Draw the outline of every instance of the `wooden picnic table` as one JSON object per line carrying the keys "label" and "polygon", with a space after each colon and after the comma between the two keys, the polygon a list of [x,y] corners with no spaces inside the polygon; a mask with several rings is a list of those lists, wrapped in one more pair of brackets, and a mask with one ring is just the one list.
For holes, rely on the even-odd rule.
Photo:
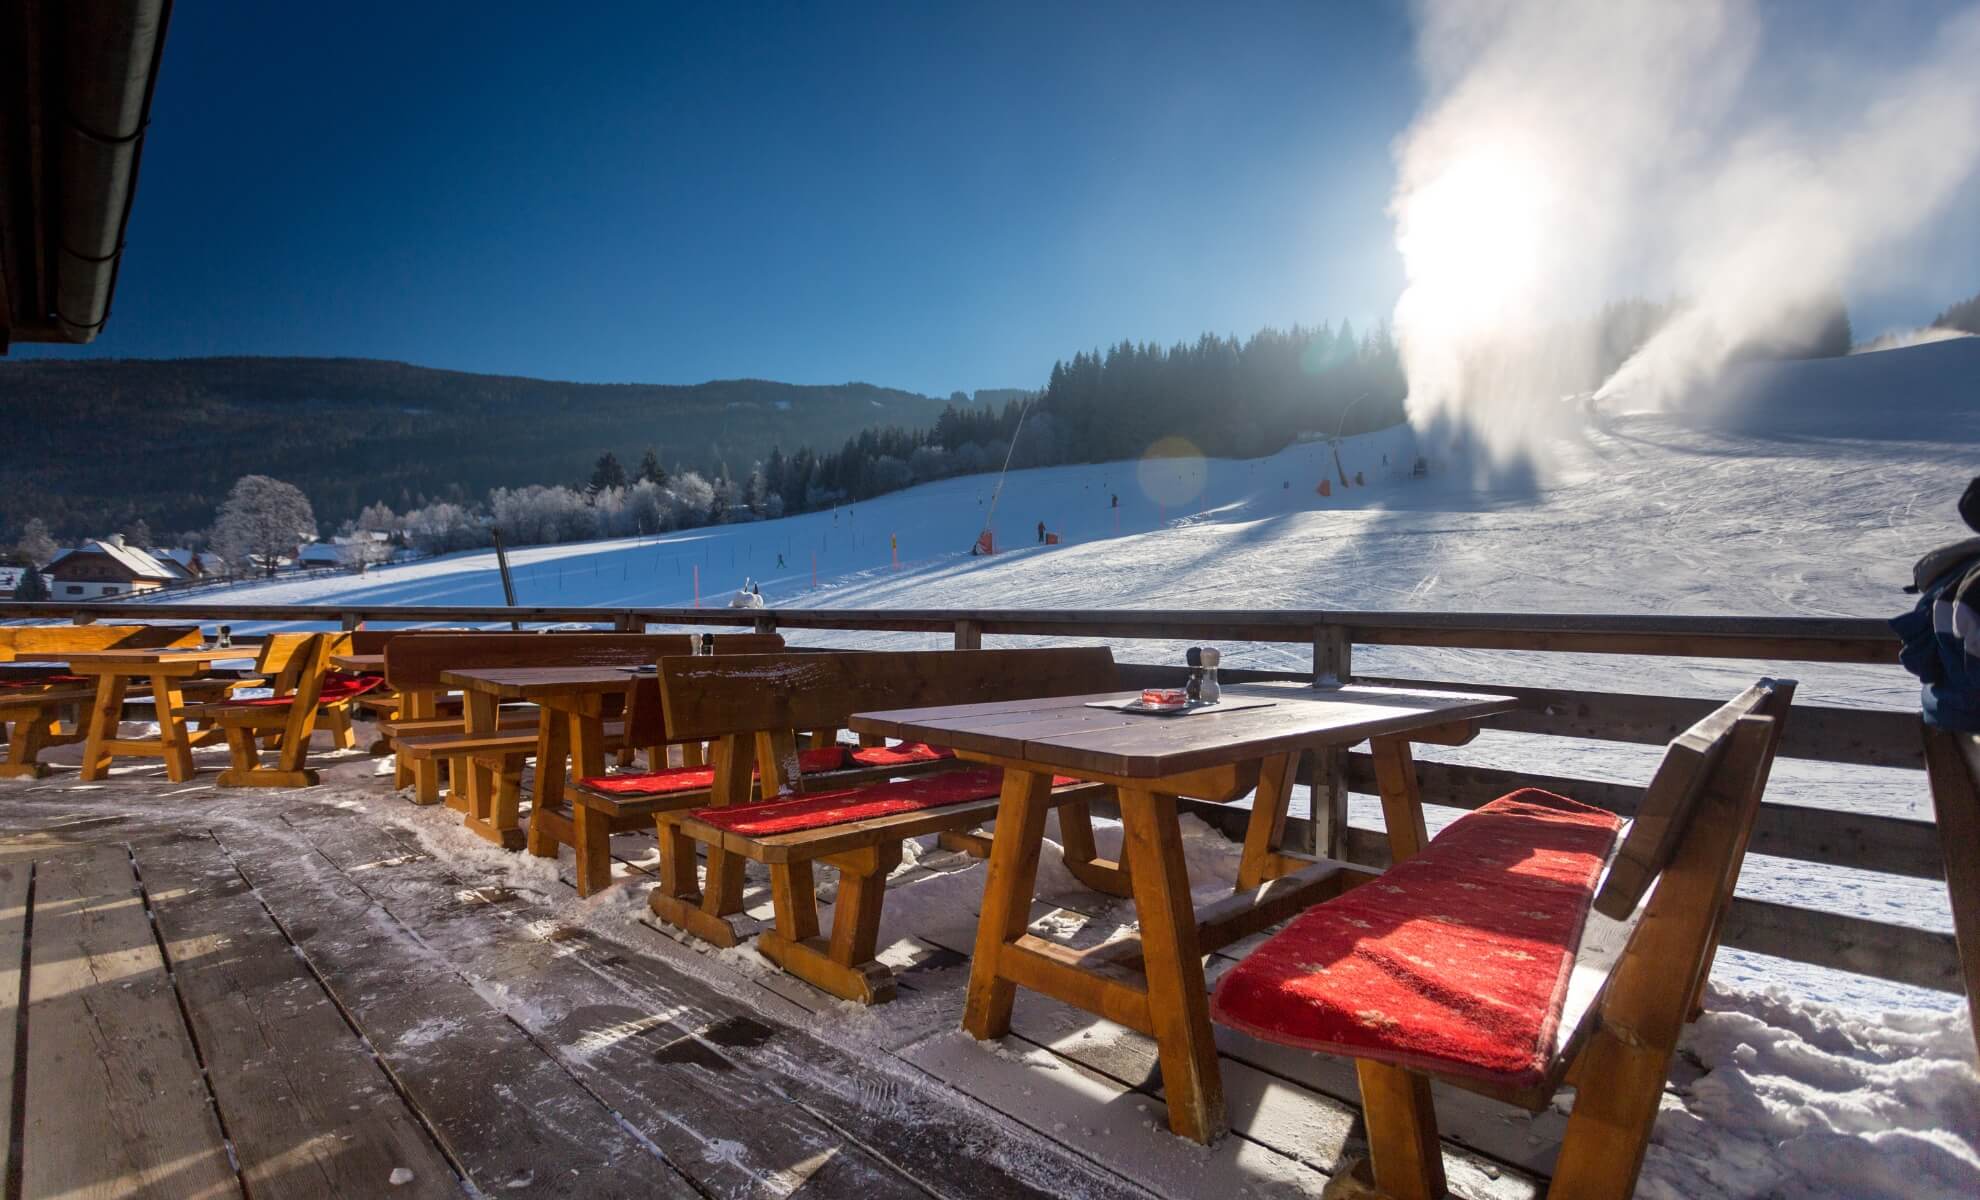
{"label": "wooden picnic table", "polygon": [[[169,780],[181,783],[193,777],[192,748],[220,741],[225,733],[217,727],[189,733],[185,726],[183,684],[186,679],[206,674],[217,661],[253,660],[253,650],[240,647],[194,647],[188,648],[112,649],[69,653],[66,660],[70,673],[95,677],[95,690],[81,770],[83,780],[101,779],[116,756],[163,757]],[[150,683],[160,733],[155,739],[122,739],[117,736],[122,707],[132,680]]]}
{"label": "wooden picnic table", "polygon": [[[1370,740],[1394,859],[1407,860],[1427,841],[1410,743],[1461,744],[1475,735],[1477,719],[1512,708],[1514,698],[1351,685],[1320,688],[1292,683],[1230,686],[1222,692],[1227,709],[1163,716],[1089,706],[1132,699],[1133,692],[857,714],[849,721],[854,731],[953,747],[961,758],[1002,766],[1004,773],[963,1023],[978,1040],[1007,1035],[1017,986],[1026,987],[1155,1036],[1173,1131],[1209,1143],[1227,1127],[1201,956],[1283,920],[1368,875],[1365,869],[1292,852],[1280,845],[1300,753]],[[1141,934],[1085,953],[1027,933],[1054,774],[1115,785],[1124,829],[1123,863],[1099,859],[1085,821],[1061,822],[1068,868],[1089,885],[1133,899]],[[1183,855],[1178,796],[1228,802],[1252,790],[1257,789],[1233,895],[1197,911]]]}
{"label": "wooden picnic table", "polygon": [[332,655],[329,660],[330,665],[339,670],[360,674],[373,674],[382,673],[384,669],[384,654],[380,653],[352,653]]}
{"label": "wooden picnic table", "polygon": [[[603,705],[609,695],[629,695],[638,678],[633,670],[610,666],[483,668],[441,671],[440,681],[463,692],[465,731],[469,738],[497,736],[499,729],[499,711],[502,701],[534,702],[539,708],[536,783],[532,806],[538,813],[561,804],[568,758],[580,778],[603,775],[606,771]],[[525,846],[516,789],[499,787],[493,764],[469,757],[465,825],[477,834],[510,850]],[[588,810],[578,806],[573,819],[584,823]]]}

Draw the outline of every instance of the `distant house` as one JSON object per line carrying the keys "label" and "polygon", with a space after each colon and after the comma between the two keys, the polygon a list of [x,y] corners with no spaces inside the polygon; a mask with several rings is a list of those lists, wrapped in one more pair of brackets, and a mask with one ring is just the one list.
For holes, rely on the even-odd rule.
{"label": "distant house", "polygon": [[224,557],[210,552],[198,552],[184,548],[165,550],[152,550],[152,557],[167,567],[177,566],[191,580],[202,580],[225,577],[229,574]]}
{"label": "distant house", "polygon": [[44,569],[56,600],[95,599],[156,590],[182,579],[178,567],[168,568],[144,550],[126,545],[120,533],[106,540],[91,540],[78,547],[60,552]]}
{"label": "distant house", "polygon": [[296,556],[297,565],[305,569],[344,566],[348,560],[345,547],[332,543],[317,542],[302,546]]}

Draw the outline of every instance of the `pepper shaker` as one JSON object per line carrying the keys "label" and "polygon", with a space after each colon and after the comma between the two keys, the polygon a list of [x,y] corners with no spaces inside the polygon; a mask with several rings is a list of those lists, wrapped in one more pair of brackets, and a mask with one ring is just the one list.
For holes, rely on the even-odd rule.
{"label": "pepper shaker", "polygon": [[1218,680],[1218,667],[1221,655],[1218,650],[1211,648],[1203,648],[1196,652],[1200,666],[1200,678],[1198,684],[1198,697],[1202,703],[1213,704],[1220,700],[1221,690]]}

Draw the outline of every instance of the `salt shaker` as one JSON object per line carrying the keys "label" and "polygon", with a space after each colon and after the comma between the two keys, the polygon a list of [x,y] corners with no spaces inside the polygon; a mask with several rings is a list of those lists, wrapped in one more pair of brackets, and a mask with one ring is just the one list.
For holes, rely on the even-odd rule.
{"label": "salt shaker", "polygon": [[714,634],[703,633],[697,636],[695,653],[700,656],[712,656],[714,652]]}
{"label": "salt shaker", "polygon": [[1202,650],[1197,647],[1190,647],[1186,652],[1186,663],[1189,669],[1184,687],[1187,703],[1200,703],[1200,692],[1202,676],[1200,655]]}
{"label": "salt shaker", "polygon": [[232,644],[230,625],[219,625],[217,644],[220,648],[231,648]]}
{"label": "salt shaker", "polygon": [[1211,704],[1218,702],[1221,696],[1221,689],[1218,680],[1218,667],[1220,660],[1220,652],[1212,648],[1202,648],[1192,652],[1196,657],[1200,665],[1199,678],[1197,685],[1198,697],[1202,703]]}

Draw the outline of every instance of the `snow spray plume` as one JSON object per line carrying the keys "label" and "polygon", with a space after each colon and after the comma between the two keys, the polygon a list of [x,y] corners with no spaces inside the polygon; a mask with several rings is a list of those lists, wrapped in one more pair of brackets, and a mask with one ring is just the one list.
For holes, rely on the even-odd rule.
{"label": "snow spray plume", "polygon": [[[1878,254],[1924,224],[1946,204],[1980,158],[1980,4],[1916,38],[1921,57],[1898,70],[1824,60],[1819,76],[1772,48],[1750,0],[1619,0],[1567,5],[1538,0],[1422,0],[1417,9],[1419,59],[1427,90],[1425,108],[1397,144],[1398,186],[1391,208],[1407,279],[1395,316],[1410,388],[1409,413],[1418,426],[1475,438],[1491,467],[1527,461],[1553,433],[1572,427],[1575,410],[1559,398],[1596,387],[1598,399],[1626,393],[1632,405],[1669,406],[1712,379],[1741,348],[1803,340],[1845,281],[1863,282]],[[1607,378],[1593,314],[1605,301],[1632,294],[1681,298],[1657,333]],[[1777,74],[1823,101],[1782,102]]]}

